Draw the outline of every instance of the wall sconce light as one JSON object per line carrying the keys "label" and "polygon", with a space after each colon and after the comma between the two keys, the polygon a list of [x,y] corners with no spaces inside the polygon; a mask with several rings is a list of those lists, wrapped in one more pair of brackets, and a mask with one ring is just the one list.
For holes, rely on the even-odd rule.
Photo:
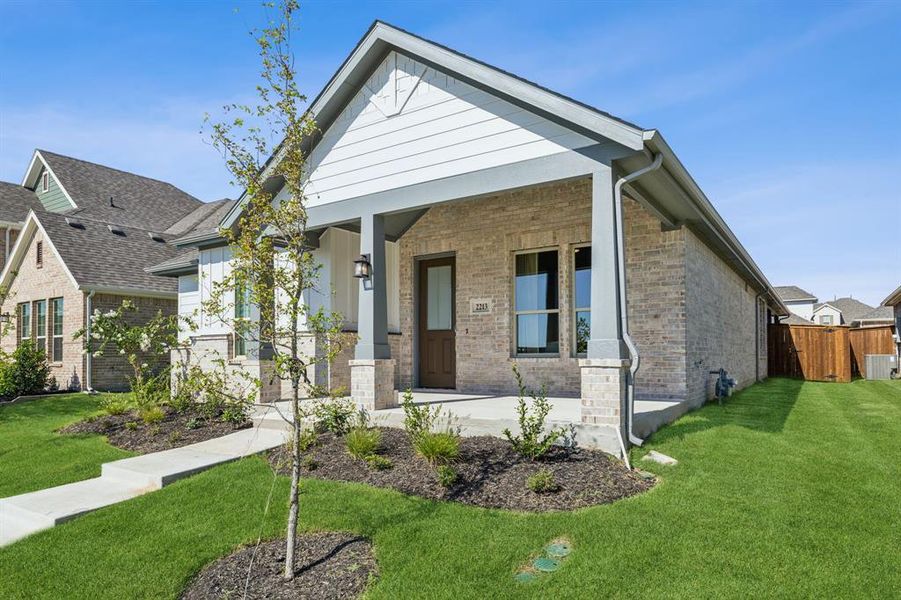
{"label": "wall sconce light", "polygon": [[354,278],[369,279],[371,275],[371,268],[370,255],[366,254],[361,254],[358,258],[354,260]]}
{"label": "wall sconce light", "polygon": [[0,314],[0,324],[7,324],[11,322],[11,315],[8,313],[2,313],[4,314]]}

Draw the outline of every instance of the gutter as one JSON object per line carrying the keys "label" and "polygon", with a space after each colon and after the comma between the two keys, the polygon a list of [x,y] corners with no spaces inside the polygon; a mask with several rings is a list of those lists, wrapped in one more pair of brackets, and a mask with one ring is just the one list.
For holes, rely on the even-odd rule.
{"label": "gutter", "polygon": [[622,189],[624,185],[635,180],[644,175],[660,168],[663,162],[663,157],[662,153],[657,153],[652,163],[645,167],[618,179],[614,187],[614,197],[616,228],[616,240],[618,267],[617,272],[617,281],[619,289],[621,332],[630,355],[630,366],[627,384],[626,433],[630,444],[641,445],[644,441],[635,435],[632,430],[634,415],[634,384],[635,376],[640,366],[640,355],[629,334],[628,323],[628,308],[625,269],[622,196]]}

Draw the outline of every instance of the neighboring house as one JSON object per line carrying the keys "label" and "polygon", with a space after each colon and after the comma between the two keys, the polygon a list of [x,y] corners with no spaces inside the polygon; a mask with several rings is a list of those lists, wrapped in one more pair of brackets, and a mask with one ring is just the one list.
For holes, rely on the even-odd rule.
{"label": "neighboring house", "polygon": [[87,317],[95,310],[109,310],[117,307],[125,297],[131,299],[139,308],[137,319],[151,318],[159,310],[172,315],[177,307],[177,282],[145,273],[145,267],[175,257],[180,251],[166,241],[184,234],[209,215],[210,207],[171,184],[41,150],[35,152],[21,185],[4,184],[0,189],[4,208],[12,202],[23,222],[0,278],[0,285],[6,292],[1,311],[14,323],[14,329],[2,338],[2,349],[9,351],[28,338],[46,349],[53,377],[62,389],[121,389],[127,386],[128,369],[123,357],[115,354],[91,358],[82,353],[82,340],[72,340],[73,333],[89,324]]}
{"label": "neighboring house", "polygon": [[823,303],[817,303],[814,308],[813,317],[815,323],[822,325],[847,325],[853,327],[859,327],[876,326],[892,324],[892,315],[890,310],[886,310],[885,307],[877,308],[850,297],[842,297]]}
{"label": "neighboring house", "polygon": [[819,325],[826,325],[830,326],[843,324],[841,310],[830,303],[818,303],[813,313],[812,321]]}
{"label": "neighboring house", "polygon": [[8,258],[28,215],[30,210],[40,210],[42,206],[34,191],[13,183],[0,182],[0,265],[5,265]]}
{"label": "neighboring house", "polygon": [[[710,371],[725,368],[742,388],[767,375],[766,324],[790,311],[657,130],[642,128],[399,29],[377,21],[310,107],[319,127],[307,168],[308,223],[325,273],[320,288],[336,294],[312,295],[307,301],[345,314],[348,344],[331,368],[315,373],[318,383],[332,387],[349,385],[353,398],[372,411],[397,404],[396,391],[411,387],[484,394],[515,394],[511,365],[517,362],[527,382],[558,396],[581,397],[581,422],[631,432],[628,400],[631,338],[641,358],[633,389],[638,400],[679,402],[685,412],[710,396]],[[193,251],[150,271],[179,278],[180,304],[193,308],[204,298],[210,284],[229,268],[230,252],[215,226],[174,242]],[[229,358],[234,367],[261,373],[266,369],[265,351],[234,339],[230,325],[201,314],[201,329],[188,334],[182,359],[202,362],[209,354]],[[371,263],[372,277],[363,284],[353,278],[353,259],[362,253]],[[225,228],[238,225],[244,203],[238,202],[219,223]],[[278,398],[284,390],[263,390],[263,399]],[[619,189],[622,193],[622,216],[616,211]],[[617,231],[624,236],[624,255],[618,245]]]}
{"label": "neighboring house", "polygon": [[814,295],[796,286],[775,286],[776,292],[791,312],[793,314],[781,320],[782,323],[799,324],[798,319],[790,319],[794,315],[808,323],[812,322],[814,307],[818,300]]}

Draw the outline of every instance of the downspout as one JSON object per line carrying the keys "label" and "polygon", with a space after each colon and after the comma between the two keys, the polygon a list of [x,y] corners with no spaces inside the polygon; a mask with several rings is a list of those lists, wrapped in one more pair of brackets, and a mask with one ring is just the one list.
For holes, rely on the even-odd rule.
{"label": "downspout", "polygon": [[622,189],[624,185],[631,182],[648,173],[656,170],[662,165],[663,155],[658,153],[651,164],[645,167],[618,179],[614,187],[614,195],[616,226],[616,242],[618,263],[617,278],[619,289],[621,327],[623,339],[630,355],[630,366],[627,386],[626,429],[629,443],[640,446],[644,441],[635,435],[632,430],[634,411],[634,380],[640,365],[640,355],[629,334],[624,249],[622,194]]}
{"label": "downspout", "polygon": [[754,306],[755,336],[755,355],[754,359],[755,365],[755,382],[760,382],[760,368],[759,370],[760,360],[760,299],[763,295],[763,292],[759,292],[755,297]]}
{"label": "downspout", "polygon": [[[85,336],[85,345],[90,348],[92,313],[92,299],[96,292],[95,290],[91,290],[86,297],[86,313]],[[86,354],[85,383],[84,389],[85,393],[93,393],[94,391],[91,385],[92,363],[92,354],[89,350]]]}
{"label": "downspout", "polygon": [[9,261],[10,230],[10,227],[7,225],[5,233],[4,268]]}

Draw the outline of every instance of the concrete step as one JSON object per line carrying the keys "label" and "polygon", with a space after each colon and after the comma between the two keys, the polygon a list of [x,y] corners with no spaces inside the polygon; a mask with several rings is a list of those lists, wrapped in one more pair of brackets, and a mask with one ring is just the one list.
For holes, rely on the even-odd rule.
{"label": "concrete step", "polygon": [[6,545],[40,530],[47,529],[88,512],[157,490],[175,481],[223,463],[268,450],[284,443],[286,436],[284,431],[256,427],[243,430],[218,438],[183,447],[102,464],[100,477],[7,498],[0,499],[0,546]]}

